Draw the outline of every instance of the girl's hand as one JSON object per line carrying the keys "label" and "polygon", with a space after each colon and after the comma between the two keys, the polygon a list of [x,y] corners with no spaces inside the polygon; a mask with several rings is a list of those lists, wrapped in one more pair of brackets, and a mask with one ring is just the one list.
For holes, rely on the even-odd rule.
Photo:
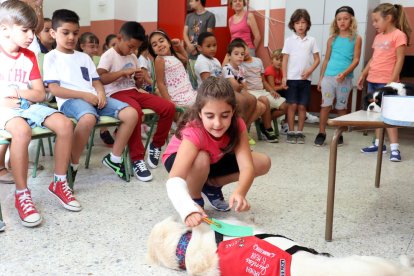
{"label": "girl's hand", "polygon": [[321,85],[322,79],[320,79],[317,85],[317,90],[321,92]]}
{"label": "girl's hand", "polygon": [[229,202],[229,204],[231,210],[236,203],[238,205],[235,207],[235,211],[238,212],[242,212],[247,211],[250,209],[250,205],[245,197],[245,196],[242,195],[238,193],[234,192],[230,197]]}
{"label": "girl's hand", "polygon": [[344,81],[345,77],[346,76],[342,73],[341,73],[337,75],[336,79],[338,83],[342,83]]}
{"label": "girl's hand", "polygon": [[207,218],[208,217],[207,215],[201,207],[197,205],[197,207],[199,210],[199,212],[196,212],[192,213],[186,217],[185,222],[185,224],[189,227],[194,227],[200,225],[203,220],[203,218]]}
{"label": "girl's hand", "polygon": [[363,88],[364,79],[361,75],[358,80],[357,85],[358,90],[362,90]]}
{"label": "girl's hand", "polygon": [[175,39],[171,39],[172,46],[175,51],[179,52],[183,46],[182,45],[180,39],[174,38]]}

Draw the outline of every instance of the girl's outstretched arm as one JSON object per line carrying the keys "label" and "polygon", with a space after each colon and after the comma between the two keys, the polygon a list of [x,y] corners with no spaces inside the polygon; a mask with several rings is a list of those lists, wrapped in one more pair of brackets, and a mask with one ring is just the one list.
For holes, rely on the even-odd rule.
{"label": "girl's outstretched arm", "polygon": [[235,150],[235,154],[237,161],[239,169],[239,182],[236,188],[230,197],[229,201],[230,209],[237,203],[235,211],[246,211],[250,209],[250,205],[246,198],[247,193],[252,185],[255,174],[252,155],[248,141],[247,129],[241,133],[240,141]]}
{"label": "girl's outstretched arm", "polygon": [[173,166],[171,169],[167,183],[167,192],[169,197],[175,208],[187,226],[192,227],[199,225],[204,217],[207,217],[203,210],[193,201],[190,195],[192,188],[189,186],[197,183],[189,183],[188,178],[189,172],[192,170],[193,164],[199,152],[195,145],[188,140],[183,139],[178,150]]}

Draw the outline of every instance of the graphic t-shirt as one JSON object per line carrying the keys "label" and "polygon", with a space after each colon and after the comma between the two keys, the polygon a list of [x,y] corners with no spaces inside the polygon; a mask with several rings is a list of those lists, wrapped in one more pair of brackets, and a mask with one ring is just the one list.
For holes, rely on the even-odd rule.
{"label": "graphic t-shirt", "polygon": [[[136,56],[132,54],[125,56],[120,55],[114,48],[109,48],[101,57],[97,68],[101,68],[109,72],[115,72],[130,68],[141,68],[138,60]],[[104,86],[107,97],[119,91],[125,90],[136,89],[135,82],[132,75],[128,77],[122,77],[109,84],[105,85]]]}
{"label": "graphic t-shirt", "polygon": [[404,32],[397,29],[392,32],[387,34],[380,33],[375,37],[372,48],[374,50],[368,73],[367,81],[374,83],[386,83],[391,82],[391,78],[394,67],[397,60],[397,56],[396,49],[400,46],[407,45],[407,38]]}
{"label": "graphic t-shirt", "polygon": [[[33,52],[27,49],[21,48],[16,56],[11,56],[5,52],[0,45],[0,91],[4,91],[8,89],[12,86],[19,89],[27,89],[30,81],[33,80],[40,79],[41,77],[39,69],[37,63],[36,58]],[[0,97],[4,97],[4,94],[0,92]]]}
{"label": "graphic t-shirt", "polygon": [[242,66],[239,66],[237,69],[233,67],[228,62],[223,68],[222,73],[224,78],[233,78],[240,83],[242,83],[246,82],[245,78],[245,74],[244,70]]}

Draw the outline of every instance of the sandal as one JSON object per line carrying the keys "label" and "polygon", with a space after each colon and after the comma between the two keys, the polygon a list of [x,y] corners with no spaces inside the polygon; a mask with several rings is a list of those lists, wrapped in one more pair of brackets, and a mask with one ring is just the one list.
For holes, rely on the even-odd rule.
{"label": "sandal", "polygon": [[2,175],[0,175],[0,184],[13,184],[15,183],[12,175],[7,169],[8,168],[2,167],[0,167],[0,171],[6,170],[6,174]]}

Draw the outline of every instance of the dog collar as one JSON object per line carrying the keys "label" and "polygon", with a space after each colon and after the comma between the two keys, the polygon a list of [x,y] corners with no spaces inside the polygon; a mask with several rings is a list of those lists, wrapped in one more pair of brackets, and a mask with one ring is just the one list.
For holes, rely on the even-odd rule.
{"label": "dog collar", "polygon": [[181,236],[176,249],[176,256],[178,260],[179,268],[183,270],[186,270],[185,260],[185,256],[187,248],[192,236],[192,232],[190,231],[185,233]]}

